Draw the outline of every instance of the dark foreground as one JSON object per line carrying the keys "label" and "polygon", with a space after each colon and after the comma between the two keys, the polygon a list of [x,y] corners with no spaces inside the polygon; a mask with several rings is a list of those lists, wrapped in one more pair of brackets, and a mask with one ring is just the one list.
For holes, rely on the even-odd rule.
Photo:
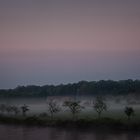
{"label": "dark foreground", "polygon": [[68,128],[73,129],[75,128],[80,129],[78,128],[93,130],[108,131],[112,130],[117,131],[128,131],[132,132],[140,131],[140,124],[139,120],[135,121],[129,120],[121,120],[109,118],[87,119],[73,119],[55,118],[35,116],[6,116],[0,115],[0,124],[4,124],[21,125],[32,127],[30,126],[50,127]]}
{"label": "dark foreground", "polygon": [[3,124],[5,125],[0,125],[0,140],[140,140],[140,135],[138,132],[116,131],[111,131],[113,130],[107,131],[99,131],[90,129],[74,128],[68,128],[50,127],[35,127],[31,126],[15,125],[7,125]]}

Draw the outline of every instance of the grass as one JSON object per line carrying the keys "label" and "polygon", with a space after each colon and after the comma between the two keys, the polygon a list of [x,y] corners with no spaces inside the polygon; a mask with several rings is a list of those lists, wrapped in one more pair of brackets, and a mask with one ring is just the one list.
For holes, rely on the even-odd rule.
{"label": "grass", "polygon": [[1,123],[14,124],[30,125],[45,126],[51,126],[68,127],[75,127],[86,128],[103,129],[107,129],[132,130],[140,130],[140,122],[139,120],[135,120],[135,122],[133,119],[130,121],[127,120],[126,117],[122,118],[110,118],[103,116],[99,120],[98,118],[94,116],[92,118],[92,115],[88,116],[88,114],[83,114],[85,115],[79,114],[79,115],[76,119],[72,119],[71,115],[69,114],[63,113],[65,114],[58,115],[53,118],[53,119],[46,115],[29,115],[24,117],[22,116],[12,116],[0,115],[0,121]]}
{"label": "grass", "polygon": [[[122,111],[120,110],[109,110],[102,113],[102,118],[111,118],[115,120],[122,120],[123,122],[127,122],[127,117],[124,112],[122,109]],[[78,116],[79,119],[87,119],[91,120],[93,119],[97,119],[98,116],[96,112],[94,111],[85,111],[78,114]],[[61,118],[66,119],[71,119],[72,117],[71,113],[69,111],[67,112],[63,112],[59,113],[56,115],[55,116],[56,118],[61,119]],[[132,117],[131,121],[134,122],[140,122],[140,110],[136,110],[135,113],[136,114]]]}

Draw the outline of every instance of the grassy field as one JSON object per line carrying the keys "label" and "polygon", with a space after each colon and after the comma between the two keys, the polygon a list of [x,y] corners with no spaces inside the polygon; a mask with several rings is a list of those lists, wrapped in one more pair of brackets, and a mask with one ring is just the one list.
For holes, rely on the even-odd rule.
{"label": "grassy field", "polygon": [[52,127],[73,128],[77,127],[76,128],[92,129],[101,130],[101,129],[106,130],[119,130],[123,131],[127,130],[134,131],[139,131],[140,129],[140,121],[132,119],[133,120],[129,121],[124,117],[120,119],[116,118],[111,118],[102,116],[100,119],[96,117],[96,115],[92,117],[87,114],[80,114],[80,116],[74,119],[72,118],[70,114],[62,114],[58,116],[53,117],[55,118],[51,118],[48,116],[39,116],[35,115],[21,116],[6,116],[0,115],[0,123],[3,124],[11,124],[18,125],[37,126],[41,126],[46,127],[50,126]]}
{"label": "grassy field", "polygon": [[[62,126],[78,126],[97,127],[95,126],[103,127],[116,128],[123,129],[121,128],[128,129],[126,128],[135,129],[140,129],[140,104],[134,104],[128,105],[126,101],[122,100],[123,101],[118,103],[112,100],[110,100],[106,101],[107,106],[107,110],[102,112],[101,117],[102,118],[98,118],[98,115],[93,106],[93,102],[92,101],[93,99],[89,100],[89,99],[85,100],[81,100],[80,105],[85,107],[75,116],[77,117],[73,118],[72,114],[69,109],[70,108],[65,108],[63,105],[63,99],[60,103],[60,101],[56,102],[56,105],[61,106],[61,111],[55,114],[54,114],[53,118],[50,117],[50,113],[48,111],[47,105],[45,99],[37,100],[31,99],[25,100],[19,99],[21,100],[12,100],[6,102],[2,101],[8,105],[10,105],[8,103],[11,105],[14,105],[20,108],[24,103],[28,106],[29,110],[26,116],[22,116],[22,115],[21,111],[16,117],[13,112],[8,114],[9,113],[4,113],[0,115],[0,122],[3,123],[25,124],[30,125],[36,125],[55,126],[53,125]],[[124,110],[126,106],[128,106],[133,107],[135,115],[130,118],[132,119],[128,121],[128,118],[125,113]]]}
{"label": "grassy field", "polygon": [[[118,120],[127,121],[128,119],[126,115],[123,110],[110,110],[103,112],[101,116],[101,118],[109,118]],[[82,119],[98,119],[98,114],[94,111],[86,111],[79,113],[77,116],[77,118]],[[68,112],[62,112],[55,115],[56,120],[57,118],[62,119],[60,118],[66,119],[70,119],[72,118],[72,114],[71,113],[67,111]],[[136,109],[138,110],[135,110],[135,114],[136,115],[132,116],[131,121],[134,122],[140,122],[140,109]]]}

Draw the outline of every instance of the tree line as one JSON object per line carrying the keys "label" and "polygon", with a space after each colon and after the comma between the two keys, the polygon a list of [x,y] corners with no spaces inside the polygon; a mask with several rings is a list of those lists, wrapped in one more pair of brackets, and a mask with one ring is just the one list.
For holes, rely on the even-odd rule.
{"label": "tree line", "polygon": [[69,84],[52,85],[38,86],[33,85],[23,86],[19,86],[14,89],[1,89],[0,92],[0,97],[38,97],[57,96],[65,96],[69,95],[76,96],[82,95],[86,96],[91,95],[97,96],[104,95],[118,95],[137,94],[137,96],[140,92],[140,80],[134,80],[128,79],[130,80],[122,80],[118,81],[106,80],[94,81],[90,82],[86,81],[81,81],[77,83]]}
{"label": "tree line", "polygon": [[[85,109],[85,106],[83,106],[79,103],[81,102],[76,100],[72,100],[64,101],[61,107],[54,99],[51,99],[47,101],[47,113],[42,113],[41,112],[40,117],[49,117],[53,120],[55,115],[63,110],[65,108],[62,108],[63,105],[63,107],[68,108],[69,111],[72,115],[72,119],[75,120],[77,119],[79,113],[84,109]],[[15,106],[8,105],[4,104],[0,104],[0,114],[3,115],[9,116],[14,114],[16,116],[23,115],[21,116],[26,117],[28,111],[30,111],[29,106],[25,105],[19,107]],[[107,111],[108,108],[107,105],[102,97],[96,97],[95,101],[93,101],[93,108],[97,114],[98,115],[98,119],[100,119],[103,112],[106,111]],[[124,112],[128,119],[129,121],[135,114],[135,112],[133,108],[129,106],[129,107],[127,105],[124,109]]]}
{"label": "tree line", "polygon": [[[80,103],[80,101],[71,100],[69,101],[64,101],[63,106],[67,108],[68,108],[72,115],[73,120],[77,119],[78,114],[84,109],[85,109],[85,106],[82,106]],[[108,108],[107,105],[102,97],[96,97],[95,101],[93,101],[93,106],[92,106],[96,113],[97,113],[98,117],[98,119],[100,119],[103,112],[106,111],[107,111]],[[58,103],[54,101],[56,100],[50,100],[47,102],[48,106],[48,113],[49,113],[51,118],[53,119],[54,115],[61,111],[61,107],[57,104]],[[134,111],[133,107],[127,106],[124,108],[124,112],[127,117],[128,120],[130,121],[133,116],[135,115],[135,111]]]}
{"label": "tree line", "polygon": [[19,107],[13,105],[11,106],[12,105],[0,104],[0,113],[3,115],[9,115],[14,114],[16,116],[20,114],[23,114],[21,115],[26,116],[26,114],[29,110],[29,107],[28,106],[24,104],[23,106]]}

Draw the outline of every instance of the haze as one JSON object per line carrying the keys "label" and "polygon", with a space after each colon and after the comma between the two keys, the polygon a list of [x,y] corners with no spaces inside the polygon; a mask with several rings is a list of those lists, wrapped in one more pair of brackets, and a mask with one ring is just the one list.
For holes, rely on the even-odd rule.
{"label": "haze", "polygon": [[115,80],[126,79],[140,79],[140,8],[139,10],[140,4],[137,0],[130,1],[132,0],[97,0],[55,0],[27,0],[21,1],[13,0],[12,2],[9,0],[0,0],[0,76],[0,88],[12,88],[18,85],[24,85],[33,84],[37,85],[66,83],[75,82],[82,80],[92,80],[111,79]]}

